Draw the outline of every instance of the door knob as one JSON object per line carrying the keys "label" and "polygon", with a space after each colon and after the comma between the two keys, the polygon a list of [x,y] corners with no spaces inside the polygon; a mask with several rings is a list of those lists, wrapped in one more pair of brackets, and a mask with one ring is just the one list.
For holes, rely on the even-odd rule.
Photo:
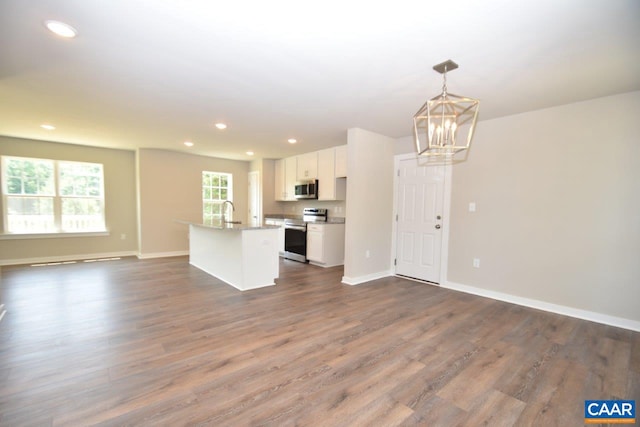
{"label": "door knob", "polygon": [[441,228],[440,224],[436,224],[435,227],[436,229],[440,229]]}

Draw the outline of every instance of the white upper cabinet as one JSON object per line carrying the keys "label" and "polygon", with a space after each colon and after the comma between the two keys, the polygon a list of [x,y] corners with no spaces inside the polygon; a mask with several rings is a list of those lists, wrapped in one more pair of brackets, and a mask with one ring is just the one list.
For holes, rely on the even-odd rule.
{"label": "white upper cabinet", "polygon": [[316,152],[318,155],[318,200],[344,200],[346,193],[346,183],[344,179],[336,180],[335,169],[336,149],[335,147]]}
{"label": "white upper cabinet", "polygon": [[282,201],[286,199],[285,174],[285,159],[280,159],[275,161],[275,171],[274,175],[275,185],[274,195],[276,201]]}
{"label": "white upper cabinet", "polygon": [[291,157],[289,158],[281,159],[275,161],[275,200],[280,201],[287,201],[296,200],[295,197],[296,167],[297,164],[296,157]]}
{"label": "white upper cabinet", "polygon": [[318,180],[318,200],[346,200],[346,191],[347,145],[327,149],[282,159],[275,161],[275,201],[295,201],[295,185],[297,181]]}
{"label": "white upper cabinet", "polygon": [[335,147],[335,176],[338,178],[342,178],[347,177],[347,145],[344,145]]}
{"label": "white upper cabinet", "polygon": [[297,181],[303,181],[317,179],[318,177],[318,152],[311,152],[313,153],[308,153],[297,156]]}
{"label": "white upper cabinet", "polygon": [[296,200],[295,195],[296,174],[297,158],[295,157],[284,158],[285,162],[285,191],[286,195],[284,200],[291,201]]}

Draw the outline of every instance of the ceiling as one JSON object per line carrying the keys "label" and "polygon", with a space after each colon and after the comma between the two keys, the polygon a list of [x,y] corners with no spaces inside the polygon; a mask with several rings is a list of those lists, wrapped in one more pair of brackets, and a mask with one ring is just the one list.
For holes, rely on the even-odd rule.
{"label": "ceiling", "polygon": [[[447,75],[449,92],[481,99],[480,120],[488,119],[640,89],[640,2],[636,0],[545,0],[522,2],[507,0],[466,0],[373,2],[369,0],[282,1],[140,0],[1,0],[0,5],[0,135],[127,149],[159,148],[241,160],[253,159],[244,152],[255,151],[253,158],[278,158],[346,143],[347,128],[358,127],[392,137],[410,136],[413,115],[425,100],[440,93],[443,79],[431,67],[451,57],[461,67]],[[42,23],[49,18],[66,22],[78,30],[76,39],[63,39],[50,33]],[[39,127],[44,122],[57,126],[50,132]],[[219,121],[229,125],[223,132],[213,126]],[[189,149],[182,144],[186,139],[196,144]],[[298,144],[287,144],[287,138],[297,138]]]}

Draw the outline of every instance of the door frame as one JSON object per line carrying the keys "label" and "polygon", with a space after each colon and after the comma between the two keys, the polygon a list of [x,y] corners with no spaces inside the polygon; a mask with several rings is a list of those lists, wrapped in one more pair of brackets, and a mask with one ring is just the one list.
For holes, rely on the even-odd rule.
{"label": "door frame", "polygon": [[251,215],[252,200],[250,188],[251,184],[251,177],[256,175],[257,206],[255,206],[256,210],[256,224],[262,224],[262,190],[260,180],[260,171],[258,170],[248,171],[248,177],[247,175],[248,183],[247,190],[248,203],[247,216],[248,224],[251,225],[253,220],[250,215]]}
{"label": "door frame", "polygon": [[[440,272],[438,285],[447,284],[448,255],[450,222],[451,199],[452,183],[452,164],[444,164],[443,208],[442,217],[442,234],[441,245]],[[397,254],[397,224],[396,217],[398,214],[398,183],[399,165],[401,161],[414,159],[418,160],[419,156],[413,152],[408,154],[399,154],[394,156],[394,171],[393,194],[392,227],[391,258],[390,263],[394,275],[396,275],[396,267],[395,262]],[[404,278],[411,279],[404,276],[398,276]],[[423,283],[432,283],[426,281]]]}

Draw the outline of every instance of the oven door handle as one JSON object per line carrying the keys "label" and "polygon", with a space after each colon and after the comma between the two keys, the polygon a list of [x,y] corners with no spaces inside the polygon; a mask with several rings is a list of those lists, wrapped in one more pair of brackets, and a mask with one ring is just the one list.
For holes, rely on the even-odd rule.
{"label": "oven door handle", "polygon": [[289,225],[285,224],[285,230],[287,229],[291,229],[295,230],[304,231],[306,232],[306,226]]}

